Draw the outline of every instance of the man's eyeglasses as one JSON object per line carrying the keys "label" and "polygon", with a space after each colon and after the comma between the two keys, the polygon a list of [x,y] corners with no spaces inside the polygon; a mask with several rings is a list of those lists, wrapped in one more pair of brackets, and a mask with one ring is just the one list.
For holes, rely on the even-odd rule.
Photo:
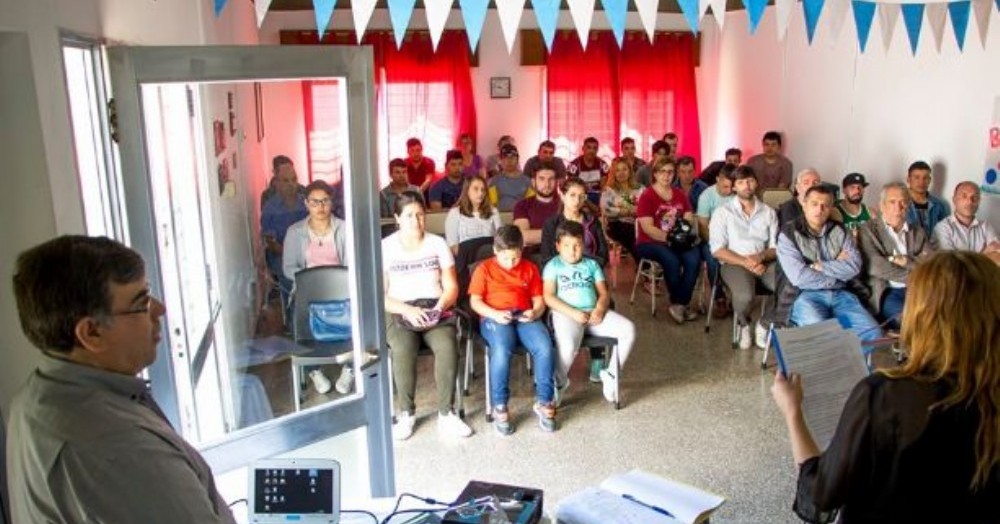
{"label": "man's eyeglasses", "polygon": [[148,314],[151,309],[153,299],[153,295],[147,295],[141,304],[137,306],[127,310],[119,312],[112,312],[109,316],[124,316],[138,314]]}
{"label": "man's eyeglasses", "polygon": [[317,199],[307,198],[307,204],[313,207],[327,206],[331,205],[331,199],[328,198],[324,199]]}

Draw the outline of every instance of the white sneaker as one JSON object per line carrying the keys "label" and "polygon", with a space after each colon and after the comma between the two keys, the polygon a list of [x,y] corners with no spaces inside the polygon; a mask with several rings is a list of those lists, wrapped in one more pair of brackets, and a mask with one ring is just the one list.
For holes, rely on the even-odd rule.
{"label": "white sneaker", "polygon": [[338,393],[346,395],[352,390],[354,383],[354,372],[351,364],[345,364],[342,368],[339,378],[335,381],[335,388]]}
{"label": "white sneaker", "polygon": [[411,437],[414,431],[416,418],[411,414],[406,412],[401,412],[396,417],[396,421],[393,425],[392,431],[393,433],[393,438],[400,441],[405,440]]}
{"label": "white sneaker", "polygon": [[442,415],[439,414],[438,421],[438,430],[443,435],[464,438],[471,436],[473,432],[472,428],[469,426],[453,412]]}
{"label": "white sneaker", "polygon": [[744,324],[739,326],[739,335],[738,342],[740,350],[748,350],[752,347],[753,341],[752,339],[751,328],[748,324]]}
{"label": "white sneaker", "polygon": [[312,381],[315,388],[319,394],[326,394],[332,387],[330,380],[325,376],[321,370],[316,369],[309,372],[309,376]]}
{"label": "white sneaker", "polygon": [[668,306],[668,312],[669,314],[677,324],[683,324],[685,320],[684,318],[685,310],[685,306],[677,304]]}
{"label": "white sneaker", "polygon": [[767,345],[768,337],[769,333],[769,329],[759,322],[757,322],[755,329],[755,337],[754,341],[756,346],[762,349]]}
{"label": "white sneaker", "polygon": [[558,408],[561,404],[561,400],[565,395],[569,388],[570,382],[567,377],[566,383],[561,386],[557,384],[554,385],[553,396],[553,404]]}
{"label": "white sneaker", "polygon": [[612,375],[608,369],[603,369],[600,373],[602,383],[603,395],[608,402],[615,402],[618,385],[618,378]]}

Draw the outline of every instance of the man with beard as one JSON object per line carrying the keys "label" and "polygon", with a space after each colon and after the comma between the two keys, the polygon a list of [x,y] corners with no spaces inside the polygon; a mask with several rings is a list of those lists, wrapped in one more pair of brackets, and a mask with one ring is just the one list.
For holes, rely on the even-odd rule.
{"label": "man with beard", "polygon": [[548,218],[560,212],[561,201],[556,194],[556,172],[550,164],[542,164],[531,179],[535,195],[520,200],[514,207],[513,214],[513,225],[517,226],[522,232],[526,255],[531,248],[531,254],[537,253],[537,249],[541,241],[543,227]]}
{"label": "man with beard", "polygon": [[863,174],[857,173],[850,173],[843,178],[842,185],[842,189],[844,198],[839,201],[836,206],[841,215],[843,224],[851,231],[855,231],[865,223],[872,219],[872,214],[863,202],[864,192],[864,188],[869,185],[866,180]]}

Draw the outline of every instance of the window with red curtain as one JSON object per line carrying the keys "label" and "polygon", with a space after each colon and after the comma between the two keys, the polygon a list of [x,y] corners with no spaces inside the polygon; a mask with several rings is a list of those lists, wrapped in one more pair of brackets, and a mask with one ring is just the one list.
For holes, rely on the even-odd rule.
{"label": "window with red curtain", "polygon": [[346,119],[342,120],[341,97],[345,94],[340,80],[324,80],[320,81],[302,81],[306,132],[309,180],[323,180],[334,185],[341,181],[342,168],[344,160],[343,154],[348,148],[347,138]]}
{"label": "window with red curtain", "polygon": [[547,98],[548,134],[563,150],[562,156],[568,160],[578,156],[584,137],[594,136],[602,143],[598,154],[608,159],[618,154],[620,139],[629,136],[636,140],[639,155],[648,159],[652,143],[669,131],[677,133],[680,139],[680,154],[693,156],[700,169],[700,137],[695,80],[694,38],[689,34],[656,34],[652,44],[643,32],[627,32],[623,46],[620,51],[611,33],[606,31],[592,31],[587,49],[583,51],[575,32],[559,32],[547,62]]}

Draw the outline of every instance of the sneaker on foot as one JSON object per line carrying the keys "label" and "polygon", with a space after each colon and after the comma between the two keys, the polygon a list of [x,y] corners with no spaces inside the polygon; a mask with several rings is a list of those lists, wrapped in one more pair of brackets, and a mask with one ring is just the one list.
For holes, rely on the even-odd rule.
{"label": "sneaker on foot", "polygon": [[333,387],[330,381],[321,370],[315,369],[309,372],[309,376],[315,388],[319,394],[326,394]]}
{"label": "sneaker on foot", "polygon": [[513,427],[510,421],[509,412],[506,405],[497,405],[493,410],[493,424],[496,431],[501,435],[506,436],[513,433]]}
{"label": "sneaker on foot", "polygon": [[592,358],[590,364],[590,368],[589,381],[592,383],[601,383],[601,378],[600,373],[604,366],[604,362],[603,358]]}
{"label": "sneaker on foot", "polygon": [[554,403],[550,403],[544,404],[540,402],[536,402],[533,407],[533,411],[538,416],[539,425],[543,431],[552,432],[556,430],[556,423],[555,419],[556,413],[556,408]]}
{"label": "sneaker on foot", "polygon": [[689,306],[684,308],[683,317],[684,321],[692,321],[697,319],[699,315],[698,311],[693,308]]}
{"label": "sneaker on foot", "polygon": [[749,350],[752,346],[753,343],[751,331],[751,327],[747,324],[739,325],[739,337],[738,341],[740,350]]}
{"label": "sneaker on foot", "polygon": [[447,436],[465,438],[473,434],[473,430],[466,423],[453,412],[449,412],[446,414],[439,414],[438,421],[438,429],[440,433]]}
{"label": "sneaker on foot", "polygon": [[668,312],[671,317],[678,324],[684,324],[684,312],[685,308],[684,306],[675,304],[668,307]]}
{"label": "sneaker on foot", "polygon": [[342,367],[341,373],[335,383],[335,388],[337,392],[345,395],[349,393],[353,387],[354,383],[354,372],[351,364],[347,364]]}
{"label": "sneaker on foot", "polygon": [[561,406],[561,401],[565,396],[570,384],[568,377],[566,381],[563,385],[556,384],[554,385],[553,396],[553,404],[557,407]]}
{"label": "sneaker on foot", "polygon": [[755,339],[754,339],[756,346],[763,349],[767,344],[769,332],[768,328],[759,322],[755,326]]}
{"label": "sneaker on foot", "polygon": [[604,369],[600,371],[600,376],[602,383],[603,395],[608,402],[615,402],[617,396],[618,380],[609,370]]}
{"label": "sneaker on foot", "polygon": [[396,421],[393,425],[392,431],[393,433],[393,438],[400,441],[405,440],[411,437],[414,431],[415,423],[415,417],[411,414],[407,412],[400,412],[396,417]]}

